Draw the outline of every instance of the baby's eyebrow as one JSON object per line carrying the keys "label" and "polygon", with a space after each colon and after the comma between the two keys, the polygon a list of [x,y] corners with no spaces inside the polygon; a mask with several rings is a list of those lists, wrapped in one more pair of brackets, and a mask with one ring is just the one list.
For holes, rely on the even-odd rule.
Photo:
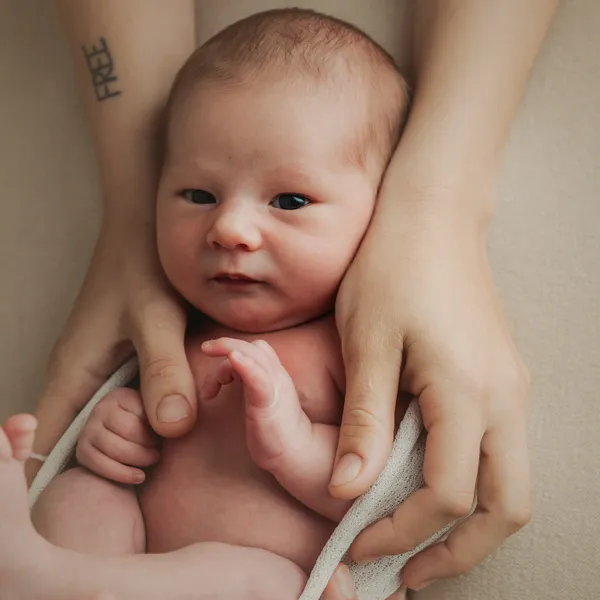
{"label": "baby's eyebrow", "polygon": [[324,188],[327,184],[324,174],[318,172],[319,168],[308,169],[303,166],[286,164],[287,165],[279,165],[271,169],[268,178],[280,193],[287,192],[308,193],[312,190],[318,190]]}
{"label": "baby's eyebrow", "polygon": [[272,169],[271,173],[274,180],[284,183],[290,182],[309,187],[322,187],[331,186],[333,178],[335,180],[336,173],[341,174],[349,167],[355,166],[341,154],[333,163],[327,158],[327,166],[319,163],[316,158],[311,166],[304,163],[287,163],[279,165]]}
{"label": "baby's eyebrow", "polygon": [[286,179],[292,179],[298,181],[304,181],[311,182],[314,178],[314,169],[307,169],[304,165],[292,163],[286,163],[277,166],[273,170],[273,175]]}

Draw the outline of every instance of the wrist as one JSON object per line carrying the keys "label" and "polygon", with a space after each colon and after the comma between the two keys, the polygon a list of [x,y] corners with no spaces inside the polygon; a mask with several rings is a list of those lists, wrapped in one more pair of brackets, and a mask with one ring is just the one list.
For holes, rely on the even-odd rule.
{"label": "wrist", "polygon": [[103,186],[103,200],[102,226],[103,230],[127,233],[135,235],[150,235],[154,230],[156,210],[156,200],[157,194],[156,185],[151,186],[135,185],[123,185],[115,191],[113,185],[111,189]]}
{"label": "wrist", "polygon": [[148,249],[156,246],[156,230],[154,210],[141,209],[137,210],[133,207],[122,207],[117,209],[105,210],[103,217],[99,235],[99,239],[104,242],[113,245],[122,247],[124,245]]}
{"label": "wrist", "polygon": [[383,179],[378,203],[386,211],[399,204],[404,211],[408,208],[416,210],[431,207],[437,210],[443,209],[457,216],[477,222],[483,227],[487,227],[493,212],[501,156],[496,152],[491,152],[487,145],[471,139],[446,120],[445,125],[440,127],[440,119],[432,119],[429,112],[415,105]]}
{"label": "wrist", "polygon": [[382,185],[373,219],[375,223],[381,222],[382,227],[391,228],[397,235],[399,227],[404,233],[408,230],[424,232],[434,230],[454,231],[458,235],[485,239],[493,211],[493,195],[489,187],[485,189],[480,188],[474,189],[472,185],[462,185],[436,181],[435,176],[427,177],[404,176],[399,173],[389,172]]}

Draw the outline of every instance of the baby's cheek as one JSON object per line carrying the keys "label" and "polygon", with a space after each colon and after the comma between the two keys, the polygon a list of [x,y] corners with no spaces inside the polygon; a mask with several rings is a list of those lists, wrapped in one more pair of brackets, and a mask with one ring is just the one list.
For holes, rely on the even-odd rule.
{"label": "baby's cheek", "polygon": [[347,240],[331,238],[323,241],[318,247],[314,246],[304,253],[299,271],[299,276],[312,286],[314,291],[317,286],[326,293],[330,293],[337,288],[354,254],[354,248],[350,247]]}
{"label": "baby's cheek", "polygon": [[187,299],[191,301],[200,280],[197,259],[199,253],[197,237],[187,227],[172,223],[157,226],[157,243],[160,262],[167,278],[174,287]]}

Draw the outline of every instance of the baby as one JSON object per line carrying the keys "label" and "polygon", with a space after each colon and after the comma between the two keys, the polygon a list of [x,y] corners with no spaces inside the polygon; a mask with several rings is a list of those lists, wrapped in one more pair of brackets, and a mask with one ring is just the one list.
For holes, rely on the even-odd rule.
{"label": "baby", "polygon": [[[340,21],[310,11],[289,9],[259,13],[227,28],[196,51],[178,73],[167,105],[164,156],[157,203],[157,240],[161,263],[171,284],[202,315],[186,340],[187,355],[197,384],[199,402],[197,424],[185,438],[158,441],[148,426],[139,392],[123,388],[108,395],[94,410],[77,444],[79,466],[64,473],[47,488],[32,513],[36,529],[52,544],[84,553],[110,557],[148,553],[182,557],[212,555],[250,577],[269,579],[270,591],[255,597],[288,598],[292,587],[301,588],[318,555],[351,502],[334,498],[328,491],[341,419],[345,385],[344,368],[333,312],[337,289],[369,224],[382,176],[397,142],[407,108],[406,84],[391,58],[362,32]],[[181,417],[175,399],[166,416],[174,421]]]}

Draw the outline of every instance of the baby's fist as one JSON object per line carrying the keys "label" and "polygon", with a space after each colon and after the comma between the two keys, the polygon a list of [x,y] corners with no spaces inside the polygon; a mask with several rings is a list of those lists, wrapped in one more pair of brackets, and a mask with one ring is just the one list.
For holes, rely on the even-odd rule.
{"label": "baby's fist", "polygon": [[106,396],[93,410],[78,441],[76,456],[79,463],[95,473],[110,480],[124,484],[138,484],[144,482],[145,474],[142,468],[151,466],[158,461],[157,436],[152,432],[146,417],[141,397],[137,391],[126,388],[119,388]]}

